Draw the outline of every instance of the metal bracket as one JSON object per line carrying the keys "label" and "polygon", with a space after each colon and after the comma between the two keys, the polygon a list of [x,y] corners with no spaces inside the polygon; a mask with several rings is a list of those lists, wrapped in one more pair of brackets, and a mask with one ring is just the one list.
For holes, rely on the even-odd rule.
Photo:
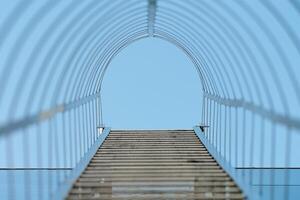
{"label": "metal bracket", "polygon": [[104,123],[103,125],[101,125],[97,127],[97,131],[99,135],[102,134],[105,128],[105,127]]}
{"label": "metal bracket", "polygon": [[207,128],[211,127],[209,125],[201,124],[199,126],[202,132],[204,132],[206,128]]}

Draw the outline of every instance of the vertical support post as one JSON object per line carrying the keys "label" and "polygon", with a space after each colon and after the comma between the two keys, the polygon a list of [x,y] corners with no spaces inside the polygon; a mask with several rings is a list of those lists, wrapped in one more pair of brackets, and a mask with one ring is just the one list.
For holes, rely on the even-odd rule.
{"label": "vertical support post", "polygon": [[154,33],[154,27],[156,11],[157,4],[157,0],[148,0],[148,33],[149,37],[153,37]]}
{"label": "vertical support post", "polygon": [[100,121],[100,108],[101,110],[100,105],[100,101],[99,97],[100,99],[99,95],[96,99],[96,123],[97,127],[100,126],[101,122]]}
{"label": "vertical support post", "polygon": [[97,126],[97,130],[98,134],[101,134],[103,131],[105,126],[104,126],[103,122],[102,109],[101,94],[99,93],[96,100],[96,110]]}

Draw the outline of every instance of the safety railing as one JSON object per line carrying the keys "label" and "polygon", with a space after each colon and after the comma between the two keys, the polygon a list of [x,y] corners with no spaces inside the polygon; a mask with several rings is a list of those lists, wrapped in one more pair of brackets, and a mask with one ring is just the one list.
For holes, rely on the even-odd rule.
{"label": "safety railing", "polygon": [[56,191],[61,187],[67,185],[68,181],[76,168],[82,163],[87,154],[99,139],[102,135],[98,131],[97,127],[101,126],[99,99],[99,95],[92,95],[67,104],[61,105],[49,110],[40,113],[36,115],[29,116],[23,119],[14,121],[0,127],[1,135],[1,189],[1,199],[44,199],[53,198],[53,195],[63,194]]}

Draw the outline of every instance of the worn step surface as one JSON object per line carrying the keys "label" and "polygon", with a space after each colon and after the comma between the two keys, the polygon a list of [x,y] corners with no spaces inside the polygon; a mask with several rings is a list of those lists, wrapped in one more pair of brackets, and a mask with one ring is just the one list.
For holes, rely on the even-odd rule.
{"label": "worn step surface", "polygon": [[234,182],[218,164],[210,154],[192,130],[164,131],[159,130],[147,131],[127,131],[117,130],[111,132],[97,152],[86,169],[74,184],[67,199],[73,200],[112,199],[214,199],[245,199],[241,191]]}

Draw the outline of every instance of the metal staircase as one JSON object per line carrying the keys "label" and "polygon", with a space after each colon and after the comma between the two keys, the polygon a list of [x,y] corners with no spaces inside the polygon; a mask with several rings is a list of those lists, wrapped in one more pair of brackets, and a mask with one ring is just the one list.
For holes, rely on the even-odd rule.
{"label": "metal staircase", "polygon": [[160,130],[128,131],[116,130],[111,131],[84,171],[74,184],[68,195],[67,200],[84,199],[88,200],[93,199],[244,199],[244,195],[227,173],[221,167],[209,153],[197,136],[193,130]]}

